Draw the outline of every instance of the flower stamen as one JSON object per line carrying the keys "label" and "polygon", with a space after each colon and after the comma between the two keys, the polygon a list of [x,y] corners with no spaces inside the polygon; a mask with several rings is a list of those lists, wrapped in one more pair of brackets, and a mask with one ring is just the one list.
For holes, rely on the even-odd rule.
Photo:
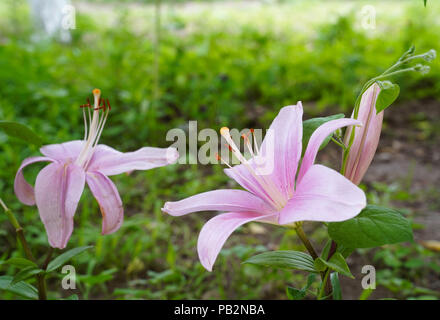
{"label": "flower stamen", "polygon": [[[228,144],[230,149],[238,160],[245,166],[248,171],[255,179],[257,183],[258,188],[263,191],[263,194],[267,201],[272,204],[275,208],[280,209],[284,207],[287,201],[271,179],[262,174],[258,174],[252,166],[250,162],[243,156],[239,149],[234,142],[227,127],[223,127],[220,131],[220,135],[221,134]],[[244,180],[251,185],[255,185],[255,182],[252,182],[244,176],[237,171],[237,174]],[[247,136],[245,136],[247,140],[247,144],[250,149],[253,157],[254,156],[250,142]]]}
{"label": "flower stamen", "polygon": [[[110,104],[103,99],[101,99],[101,92],[99,89],[95,89],[92,91],[94,98],[94,102],[93,107],[90,103],[89,99],[87,99],[87,104],[82,105],[79,107],[83,108],[83,113],[85,128],[84,144],[82,149],[76,161],[76,164],[85,168],[87,167],[92,157],[100,138],[106,122],[109,112],[110,108]],[[84,108],[88,109],[87,115]],[[88,120],[87,122],[87,117],[88,115]],[[90,110],[93,109],[93,112]]]}

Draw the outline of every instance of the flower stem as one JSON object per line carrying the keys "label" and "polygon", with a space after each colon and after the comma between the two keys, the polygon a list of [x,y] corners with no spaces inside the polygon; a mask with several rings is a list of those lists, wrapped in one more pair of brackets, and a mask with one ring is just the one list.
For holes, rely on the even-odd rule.
{"label": "flower stem", "polygon": [[51,260],[54,250],[54,248],[53,247],[49,247],[49,251],[48,252],[45,260],[42,266],[42,269],[45,270],[47,269],[47,267]]}
{"label": "flower stem", "polygon": [[[31,251],[29,246],[25,238],[23,229],[16,218],[12,211],[7,207],[0,197],[0,205],[4,210],[8,219],[15,229],[18,238],[22,246],[24,251],[27,258],[37,264],[37,262]],[[36,276],[38,293],[40,300],[46,300],[47,298],[46,289],[46,285],[44,275],[37,274]]]}
{"label": "flower stem", "polygon": [[[294,228],[298,236],[314,260],[318,259],[318,255],[310,241],[309,241],[302,228],[302,223],[300,222],[296,222]],[[330,282],[327,282],[328,275],[329,269],[327,269],[326,272],[321,272],[322,286],[323,289],[326,295],[326,296],[330,296],[332,293],[333,289]],[[321,297],[321,294],[317,297]],[[332,243],[332,247],[333,249],[333,245]]]}
{"label": "flower stem", "polygon": [[298,236],[314,260],[318,258],[318,256],[310,241],[309,241],[302,228],[302,226],[300,223],[296,223],[295,227],[294,227]]}

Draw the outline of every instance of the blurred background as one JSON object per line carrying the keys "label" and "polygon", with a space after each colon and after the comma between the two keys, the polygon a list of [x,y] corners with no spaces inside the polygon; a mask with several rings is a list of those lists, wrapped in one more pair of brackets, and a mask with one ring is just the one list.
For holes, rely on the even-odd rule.
{"label": "blurred background", "polygon": [[[422,0],[340,1],[297,0],[263,1],[186,1],[182,0],[142,1],[73,1],[62,14],[69,29],[57,30],[61,17],[34,0],[1,0],[0,5],[0,119],[18,121],[29,126],[48,144],[83,138],[84,131],[80,107],[97,86],[113,106],[101,142],[122,151],[131,151],[147,145],[164,147],[170,144],[164,137],[170,128],[187,129],[189,120],[198,120],[198,128],[266,128],[282,106],[304,101],[304,119],[340,113],[350,116],[356,96],[364,82],[384,71],[414,43],[419,54],[433,48],[439,51],[440,29],[440,2],[428,0],[426,9]],[[60,278],[49,279],[50,298],[63,298],[75,293],[83,299],[286,299],[286,285],[301,287],[307,279],[303,273],[266,269],[250,265],[241,265],[241,261],[259,252],[278,249],[304,250],[293,231],[262,224],[248,224],[233,234],[222,251],[212,273],[205,271],[197,260],[196,243],[201,226],[215,213],[199,213],[176,219],[165,215],[160,210],[166,200],[177,200],[203,191],[234,186],[223,173],[222,165],[175,165],[148,171],[113,177],[125,206],[125,223],[114,235],[100,236],[101,221],[99,207],[88,190],[84,193],[75,217],[75,229],[68,246],[95,245],[93,249],[73,261],[77,271],[77,291],[61,290]],[[341,278],[345,299],[357,299],[361,293],[361,266],[368,264],[376,266],[378,287],[370,298],[440,299],[440,249],[438,244],[440,224],[440,149],[440,58],[431,63],[431,71],[428,75],[408,74],[396,79],[401,88],[400,98],[385,113],[384,128],[376,157],[362,184],[370,203],[396,207],[414,222],[415,242],[372,250],[359,250],[350,257],[348,262],[356,279]],[[17,215],[37,258],[47,251],[47,238],[35,207],[22,206],[13,193],[13,179],[22,159],[39,154],[37,149],[0,133],[0,196]],[[5,216],[0,213],[0,260],[21,255],[13,230]],[[307,223],[303,226],[319,251],[323,246],[327,231],[318,223]],[[320,162],[337,169],[341,155],[337,147],[330,145],[320,155]],[[24,174],[32,182],[42,165],[36,164]],[[14,274],[14,268],[0,265],[0,274]],[[1,299],[15,298],[11,293],[0,292]]]}

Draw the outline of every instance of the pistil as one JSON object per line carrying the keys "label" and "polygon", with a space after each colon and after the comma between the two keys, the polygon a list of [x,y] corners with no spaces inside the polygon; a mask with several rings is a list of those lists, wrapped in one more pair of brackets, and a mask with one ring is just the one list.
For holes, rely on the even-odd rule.
{"label": "pistil", "polygon": [[[106,122],[109,112],[111,108],[109,103],[101,99],[101,92],[98,88],[93,90],[94,102],[93,106],[91,106],[89,100],[87,104],[81,106],[83,109],[83,114],[85,127],[84,144],[82,149],[75,163],[85,169],[88,165],[92,157],[100,138]],[[86,107],[89,111],[85,112]],[[93,112],[90,110],[93,109]]]}

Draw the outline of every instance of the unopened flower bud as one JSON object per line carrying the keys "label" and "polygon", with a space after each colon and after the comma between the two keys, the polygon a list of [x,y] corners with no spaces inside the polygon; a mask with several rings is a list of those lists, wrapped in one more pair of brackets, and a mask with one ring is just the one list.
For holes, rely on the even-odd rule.
{"label": "unopened flower bud", "polygon": [[430,69],[431,69],[430,66],[420,64],[416,64],[418,65],[414,66],[414,70],[417,72],[420,72],[421,74],[425,74],[429,73]]}
{"label": "unopened flower bud", "polygon": [[[357,120],[361,121],[363,125],[355,127],[355,137],[348,156],[346,165],[345,176],[355,184],[359,184],[361,181],[374,157],[378,144],[382,127],[383,115],[383,110],[376,115],[376,102],[381,89],[375,82],[374,84],[363,93],[360,104]],[[350,127],[347,131],[345,136],[344,143],[348,146],[353,127]]]}
{"label": "unopened flower bud", "polygon": [[424,54],[423,59],[428,62],[429,62],[433,61],[436,57],[436,51],[433,49],[430,50],[426,53]]}

